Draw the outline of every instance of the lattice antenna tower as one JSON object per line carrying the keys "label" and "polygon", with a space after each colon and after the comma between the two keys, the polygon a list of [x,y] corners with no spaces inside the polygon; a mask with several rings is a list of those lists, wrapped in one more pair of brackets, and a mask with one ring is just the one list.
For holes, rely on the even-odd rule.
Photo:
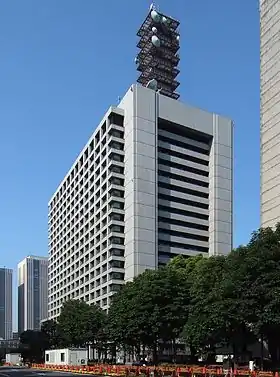
{"label": "lattice antenna tower", "polygon": [[180,96],[176,90],[180,84],[176,79],[180,71],[178,67],[180,59],[179,55],[180,43],[180,37],[178,29],[180,22],[169,16],[163,14],[156,8],[154,4],[151,4],[149,12],[145,20],[136,34],[140,38],[137,45],[139,52],[135,60],[137,69],[140,73],[137,82],[145,86],[155,90],[160,90],[160,93],[177,100]]}

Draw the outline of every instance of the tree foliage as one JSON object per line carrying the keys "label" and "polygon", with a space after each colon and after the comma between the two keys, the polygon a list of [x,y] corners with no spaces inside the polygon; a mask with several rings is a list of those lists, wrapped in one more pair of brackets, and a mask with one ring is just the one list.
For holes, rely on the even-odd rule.
{"label": "tree foliage", "polygon": [[20,336],[20,344],[19,349],[20,347],[21,354],[24,360],[28,360],[31,362],[41,362],[44,358],[44,352],[48,347],[48,340],[46,336],[43,332],[39,331],[28,330],[23,332]]}
{"label": "tree foliage", "polygon": [[247,247],[236,250],[236,256],[233,252],[228,258],[234,272],[232,278],[238,288],[238,293],[246,304],[246,320],[250,328],[258,339],[262,339],[268,343],[272,361],[279,362],[279,355],[280,315],[279,313],[280,301],[280,224],[279,223],[274,232],[271,228],[261,229],[253,233],[252,237]]}
{"label": "tree foliage", "polygon": [[64,335],[62,330],[60,326],[57,321],[53,320],[48,320],[44,322],[43,323],[41,327],[41,331],[46,337],[47,341],[48,349],[63,348],[66,344],[66,340],[64,339]]}
{"label": "tree foliage", "polygon": [[189,273],[191,269],[187,270],[185,264],[181,258],[177,258],[169,265],[156,271],[149,270],[134,279],[134,281],[125,285],[119,293],[115,295],[114,299],[109,311],[109,331],[112,340],[116,341],[120,345],[133,346],[139,349],[142,346],[152,349],[156,360],[157,355],[158,341],[173,342],[179,337],[181,333],[188,315],[189,297],[186,293],[189,288]]}
{"label": "tree foliage", "polygon": [[249,243],[234,250],[227,256],[215,256],[208,258],[200,256],[186,258],[182,256],[175,257],[164,267],[154,271],[149,270],[138,276],[134,280],[123,285],[120,291],[114,295],[108,315],[95,305],[89,305],[83,301],[71,300],[64,303],[57,322],[47,321],[42,328],[42,334],[23,334],[21,342],[28,349],[33,349],[35,343],[42,345],[41,350],[47,343],[49,347],[68,346],[84,346],[90,342],[101,352],[117,347],[140,354],[143,349],[152,350],[155,362],[161,342],[175,344],[176,339],[183,336],[193,355],[205,355],[209,359],[222,346],[230,348],[236,358],[246,353],[250,344],[258,340],[265,341],[268,345],[272,361],[279,362],[280,348],[280,243],[280,224],[274,229],[261,229],[253,233]]}
{"label": "tree foliage", "polygon": [[217,353],[215,348],[223,346],[231,348],[231,354],[237,355],[244,352],[245,346],[254,340],[250,335],[245,316],[246,306],[243,297],[238,293],[239,289],[236,285],[236,282],[231,278],[232,272],[232,265],[229,259],[222,256],[218,256],[203,260],[197,267],[190,292],[190,305],[189,314],[184,331],[185,339],[208,358]]}
{"label": "tree foliage", "polygon": [[181,256],[175,258],[164,268],[154,271],[147,271],[124,286],[120,292],[115,296],[109,312],[110,331],[111,339],[125,346],[136,346],[140,344],[149,347],[154,347],[158,340],[171,341],[182,334],[190,348],[198,354],[203,354],[209,357],[214,354],[219,347],[228,347],[237,358],[247,352],[248,346],[261,338],[268,343],[272,359],[279,355],[280,315],[278,311],[280,304],[280,224],[275,230],[269,229],[261,229],[253,233],[248,245],[237,248],[228,256],[217,256],[206,258],[200,256],[188,258]]}
{"label": "tree foliage", "polygon": [[87,344],[95,341],[100,330],[103,327],[105,314],[100,308],[94,305],[89,305],[83,301],[75,300],[71,300],[64,302],[58,321],[59,326],[64,336],[65,342],[68,346],[79,347],[84,346]]}

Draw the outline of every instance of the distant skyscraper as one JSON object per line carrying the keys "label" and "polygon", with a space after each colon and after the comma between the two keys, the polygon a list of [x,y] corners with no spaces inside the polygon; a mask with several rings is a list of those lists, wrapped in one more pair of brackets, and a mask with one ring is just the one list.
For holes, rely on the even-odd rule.
{"label": "distant skyscraper", "polygon": [[47,318],[48,296],[48,282],[47,278],[48,272],[48,258],[33,256],[28,256],[18,264],[18,333],[20,334],[26,330],[36,330],[40,329],[40,320]]}
{"label": "distant skyscraper", "polygon": [[0,338],[7,339],[12,339],[12,270],[4,268],[0,268]]}
{"label": "distant skyscraper", "polygon": [[279,0],[260,0],[260,26],[261,84],[261,227],[275,226],[280,220],[280,156],[279,152],[280,140],[280,62],[280,44],[279,40],[280,28],[280,4]]}

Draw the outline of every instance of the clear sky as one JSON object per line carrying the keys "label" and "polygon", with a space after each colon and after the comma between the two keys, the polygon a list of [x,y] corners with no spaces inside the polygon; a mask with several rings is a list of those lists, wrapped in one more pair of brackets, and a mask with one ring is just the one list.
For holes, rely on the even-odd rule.
{"label": "clear sky", "polygon": [[[47,204],[52,194],[109,106],[117,103],[118,96],[122,96],[136,79],[134,60],[136,53],[136,32],[147,13],[150,4],[149,0],[109,0],[105,1],[89,0],[1,0],[0,5],[0,154],[1,161],[0,196],[0,265],[15,268],[18,262],[29,254],[47,255]],[[247,242],[251,232],[259,226],[259,25],[258,0],[157,0],[161,10],[181,20],[181,96],[182,101],[231,117],[235,123],[234,245]]]}

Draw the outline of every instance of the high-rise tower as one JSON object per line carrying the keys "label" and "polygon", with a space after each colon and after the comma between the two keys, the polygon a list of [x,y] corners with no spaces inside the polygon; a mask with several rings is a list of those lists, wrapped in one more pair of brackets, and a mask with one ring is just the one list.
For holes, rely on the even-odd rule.
{"label": "high-rise tower", "polygon": [[279,39],[280,29],[280,4],[279,0],[260,0],[260,36],[261,44],[260,48],[261,52],[261,75],[260,79],[261,83],[261,227],[275,226],[280,221],[280,119],[280,43]]}
{"label": "high-rise tower", "polygon": [[12,270],[4,268],[0,268],[0,338],[7,339],[12,339],[12,277],[13,275]]}
{"label": "high-rise tower", "polygon": [[30,330],[39,330],[41,321],[42,320],[47,318],[47,306],[48,280],[47,282],[48,274],[48,259],[44,257],[28,256],[18,264],[18,332],[20,335],[23,331]]}
{"label": "high-rise tower", "polygon": [[178,100],[176,75],[179,71],[177,67],[179,42],[177,29],[179,22],[151,9],[139,32],[140,38],[140,52],[137,59],[138,68],[141,73],[138,81],[143,85],[132,85],[118,105],[110,107],[76,160],[49,201],[49,318],[58,317],[63,301],[70,299],[81,299],[89,303],[95,303],[108,310],[112,296],[122,285],[147,269],[155,269],[165,264],[176,255],[192,256],[197,254],[210,255],[228,254],[232,248],[232,121],[226,118],[182,103]]}

